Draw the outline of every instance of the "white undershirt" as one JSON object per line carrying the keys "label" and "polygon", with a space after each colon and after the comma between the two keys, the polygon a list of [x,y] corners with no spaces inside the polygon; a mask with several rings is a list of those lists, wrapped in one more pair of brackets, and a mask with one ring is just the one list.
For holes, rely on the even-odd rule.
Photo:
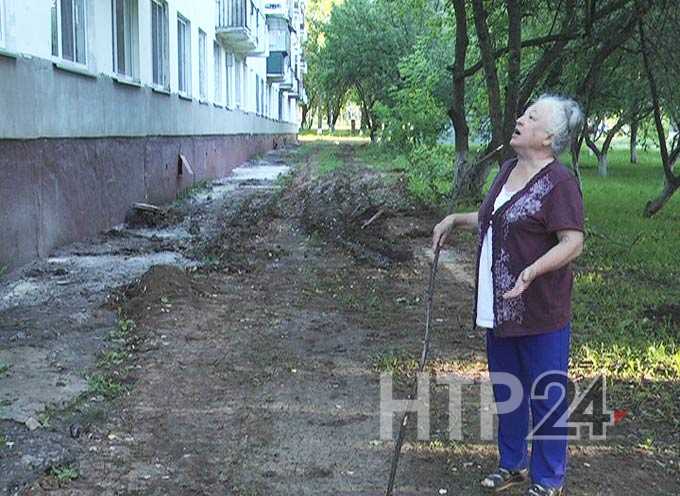
{"label": "white undershirt", "polygon": [[[476,323],[479,327],[490,328],[494,328],[493,289],[492,264],[492,227],[490,222],[482,243],[479,265],[477,304]],[[516,191],[508,191],[504,185],[494,202],[494,213],[513,196]]]}

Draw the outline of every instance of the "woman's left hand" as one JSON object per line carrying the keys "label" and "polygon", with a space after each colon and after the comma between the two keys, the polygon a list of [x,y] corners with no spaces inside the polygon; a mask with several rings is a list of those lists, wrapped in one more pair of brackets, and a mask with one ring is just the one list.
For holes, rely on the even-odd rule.
{"label": "woman's left hand", "polygon": [[514,287],[509,291],[503,294],[503,298],[508,299],[515,298],[521,295],[529,286],[536,276],[536,271],[533,266],[529,266],[522,271],[517,280]]}

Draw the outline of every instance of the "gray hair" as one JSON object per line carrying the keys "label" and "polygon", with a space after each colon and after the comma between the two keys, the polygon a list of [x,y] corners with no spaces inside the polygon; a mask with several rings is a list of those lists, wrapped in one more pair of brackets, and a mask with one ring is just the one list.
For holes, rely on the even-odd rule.
{"label": "gray hair", "polygon": [[557,157],[567,148],[571,141],[577,134],[583,124],[584,118],[583,112],[579,104],[571,98],[559,95],[549,94],[542,94],[536,101],[536,103],[543,101],[549,103],[552,108],[552,117],[550,127],[547,131],[553,135],[551,146],[554,155]]}

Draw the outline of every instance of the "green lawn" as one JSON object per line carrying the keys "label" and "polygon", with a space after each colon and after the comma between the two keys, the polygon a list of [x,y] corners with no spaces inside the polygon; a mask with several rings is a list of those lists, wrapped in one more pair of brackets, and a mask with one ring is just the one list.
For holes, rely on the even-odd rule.
{"label": "green lawn", "polygon": [[[614,150],[609,154],[609,177],[598,177],[596,160],[584,149],[581,166],[586,214],[587,238],[584,252],[575,263],[576,273],[573,306],[573,337],[570,370],[573,377],[580,378],[606,373],[608,386],[608,405],[613,408],[625,408],[637,417],[637,426],[659,425],[649,433],[644,426],[640,433],[647,445],[663,438],[659,433],[670,428],[676,433],[680,428],[680,270],[680,193],[674,197],[653,219],[645,218],[642,213],[646,203],[661,191],[663,175],[657,153],[640,151],[638,165],[629,164],[627,150]],[[361,162],[382,171],[402,171],[412,167],[403,155],[368,145],[359,145],[353,155]],[[319,154],[321,169],[338,167],[333,152],[337,147],[328,142]]]}
{"label": "green lawn", "polygon": [[[619,380],[680,380],[680,214],[680,194],[676,195],[655,217],[645,218],[642,214],[645,203],[660,193],[663,175],[657,152],[640,152],[638,165],[629,164],[627,149],[612,150],[609,155],[609,176],[598,177],[596,159],[584,148],[581,165],[588,236],[584,253],[576,262],[577,273],[574,298],[574,338],[573,371],[589,374],[604,370]],[[411,166],[405,156],[377,146],[357,145],[355,157],[362,162],[381,171],[404,171]],[[340,166],[336,144],[315,142],[304,147],[317,147],[320,172],[326,172]],[[494,174],[489,175],[487,186],[491,183]],[[675,311],[674,321],[669,314]]]}

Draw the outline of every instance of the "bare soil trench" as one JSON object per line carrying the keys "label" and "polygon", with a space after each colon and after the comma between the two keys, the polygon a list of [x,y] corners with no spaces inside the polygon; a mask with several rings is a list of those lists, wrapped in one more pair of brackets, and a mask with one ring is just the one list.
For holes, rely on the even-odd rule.
{"label": "bare soil trench", "polygon": [[[90,289],[84,282],[77,283],[78,294],[102,293],[124,284],[105,302],[95,297],[83,318],[83,329],[70,341],[57,341],[89,357],[86,364],[75,360],[63,370],[77,383],[102,353],[118,345],[122,358],[99,366],[123,391],[110,399],[87,388],[53,412],[47,426],[32,432],[15,420],[4,420],[5,437],[14,445],[0,449],[0,464],[8,493],[82,495],[374,495],[384,493],[393,444],[380,439],[380,369],[407,370],[419,355],[424,322],[424,299],[429,271],[429,232],[438,218],[390,195],[399,193],[400,183],[386,189],[381,204],[386,212],[364,229],[360,229],[381,207],[355,195],[382,178],[356,164],[351,146],[340,145],[349,179],[334,175],[327,181],[314,177],[315,153],[298,163],[295,177],[278,190],[268,181],[242,181],[240,187],[206,203],[205,195],[183,207],[180,224],[165,227],[163,232],[185,231],[190,234],[155,238],[145,254],[164,253],[167,258],[131,277],[130,273],[106,287]],[[478,481],[496,465],[495,444],[479,440],[478,387],[464,388],[463,441],[448,441],[447,388],[431,386],[431,441],[416,441],[414,428],[409,432],[400,463],[396,495],[483,494]],[[485,361],[482,335],[471,329],[472,239],[463,237],[445,254],[435,290],[432,370],[483,380]],[[575,443],[570,447],[569,495],[678,494],[677,472],[637,453],[624,423],[613,429],[607,442]],[[74,467],[80,475],[66,482],[63,470],[30,477],[20,470],[31,445],[51,442],[62,455],[44,459],[38,473],[57,465]],[[295,150],[278,151],[263,158],[273,164],[297,162]],[[117,325],[124,336],[119,342],[103,339]],[[4,325],[23,308],[16,305],[3,312]],[[394,395],[404,398],[407,382],[401,375]],[[34,335],[31,346],[49,348],[47,338]],[[119,308],[124,322],[123,333],[111,309]],[[132,229],[122,239],[139,238]],[[62,332],[68,334],[69,323],[63,320]],[[93,315],[102,316],[96,327]]]}

